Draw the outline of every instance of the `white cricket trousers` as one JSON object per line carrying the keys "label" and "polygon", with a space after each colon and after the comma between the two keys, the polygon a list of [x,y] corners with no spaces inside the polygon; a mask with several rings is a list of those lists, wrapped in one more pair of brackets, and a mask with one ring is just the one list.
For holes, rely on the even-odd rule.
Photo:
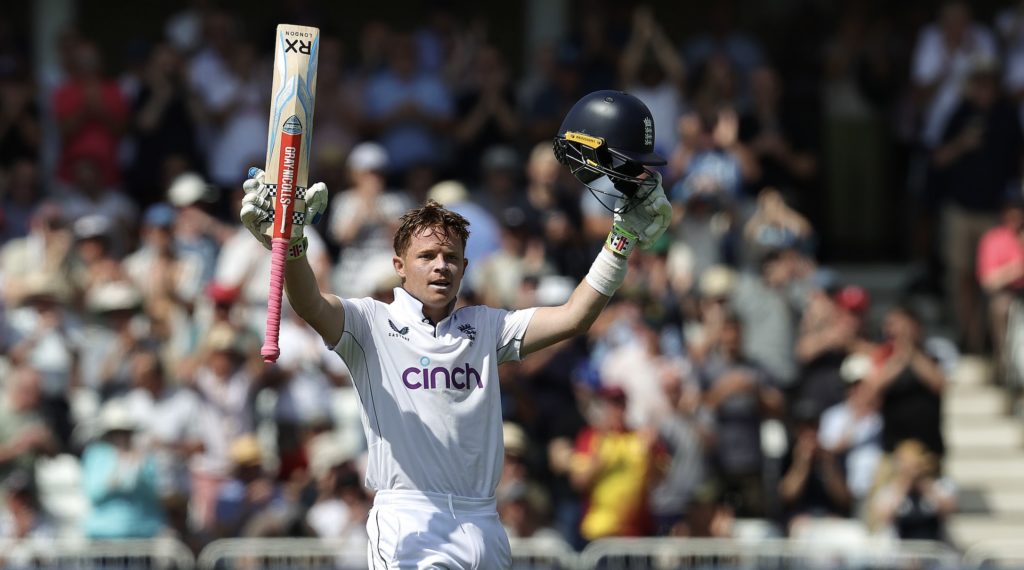
{"label": "white cricket trousers", "polygon": [[377,492],[367,521],[369,567],[374,570],[438,569],[455,570],[505,570],[511,568],[512,559],[508,538],[498,516],[494,499],[476,499],[436,493],[386,490]]}

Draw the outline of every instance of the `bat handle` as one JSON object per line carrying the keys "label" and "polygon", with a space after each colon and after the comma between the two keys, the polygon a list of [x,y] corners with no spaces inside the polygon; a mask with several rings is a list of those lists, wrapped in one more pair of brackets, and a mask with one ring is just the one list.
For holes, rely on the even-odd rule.
{"label": "bat handle", "polygon": [[268,299],[266,327],[264,343],[261,350],[261,354],[265,363],[271,363],[276,362],[280,354],[279,337],[285,266],[289,241],[283,238],[274,238],[272,242],[270,288]]}

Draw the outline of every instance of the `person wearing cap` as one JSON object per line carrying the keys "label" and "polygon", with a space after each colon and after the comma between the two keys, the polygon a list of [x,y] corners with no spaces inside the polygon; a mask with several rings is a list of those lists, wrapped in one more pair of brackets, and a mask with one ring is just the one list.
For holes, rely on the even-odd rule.
{"label": "person wearing cap", "polygon": [[652,531],[652,522],[647,502],[647,494],[659,475],[659,464],[664,458],[658,447],[656,432],[648,429],[635,430],[628,425],[626,412],[628,397],[621,387],[607,385],[597,391],[591,414],[591,426],[578,433],[570,465],[570,480],[574,488],[584,499],[585,508],[580,523],[580,535],[588,541],[611,536],[646,536]]}
{"label": "person wearing cap", "polygon": [[74,238],[70,230],[62,207],[55,201],[46,201],[38,206],[30,219],[28,236],[7,241],[0,249],[0,286],[4,303],[8,306],[17,306],[20,302],[25,282],[33,274],[41,274],[61,280],[66,280]]}
{"label": "person wearing cap", "polygon": [[847,386],[846,399],[825,410],[820,418],[819,442],[822,447],[844,461],[847,485],[854,501],[854,512],[858,510],[874,484],[877,470],[882,454],[881,441],[882,419],[878,412],[877,396],[864,388],[863,381],[873,372],[874,364],[870,356],[864,353],[852,353],[843,360],[839,373]]}
{"label": "person wearing cap", "polygon": [[1021,296],[1024,291],[1024,222],[1024,189],[1014,186],[1005,193],[1001,214],[1001,221],[999,225],[988,230],[980,239],[977,251],[976,275],[982,288],[987,295],[991,338],[998,382],[1020,388],[1024,371],[1015,369],[1009,355],[1020,345],[1007,337],[1008,333],[1019,339],[1018,330],[1008,331],[1008,322],[1013,306],[1019,313]]}
{"label": "person wearing cap", "polygon": [[97,170],[98,166],[92,157],[84,156],[75,160],[73,167],[73,182],[61,200],[62,207],[69,221],[74,221],[93,216],[105,217],[110,223],[110,246],[119,255],[123,255],[129,245],[134,239],[138,215],[138,209],[128,196],[116,189],[108,186],[100,179],[101,173]]}
{"label": "person wearing cap", "polygon": [[[351,450],[341,443],[334,434],[324,433],[316,436],[309,442],[310,469],[316,488],[317,496],[316,501],[306,514],[305,522],[319,538],[358,541],[368,540],[364,524],[372,502],[362,484],[359,470],[354,463]],[[352,552],[353,562],[362,562],[363,552]]]}
{"label": "person wearing cap", "polygon": [[100,283],[87,292],[84,304],[90,323],[85,326],[84,334],[88,339],[88,349],[81,352],[80,359],[80,381],[82,385],[97,392],[104,400],[127,391],[130,387],[129,355],[153,339],[148,329],[149,321],[142,316],[143,296],[132,283],[123,280]]}
{"label": "person wearing cap", "polygon": [[409,197],[403,192],[387,189],[385,175],[389,161],[387,152],[383,146],[374,142],[364,142],[353,147],[346,161],[351,186],[333,197],[328,222],[328,235],[334,244],[341,248],[335,273],[334,290],[348,296],[362,296],[368,294],[370,285],[359,277],[364,274],[366,264],[371,264],[375,258],[390,268],[391,248],[391,238],[398,224],[398,220],[410,205]]}
{"label": "person wearing cap", "polygon": [[231,477],[219,488],[216,502],[213,534],[220,538],[244,536],[283,536],[288,526],[294,521],[298,514],[296,506],[270,472],[266,470],[263,464],[264,459],[260,441],[252,434],[245,434],[231,441],[229,452],[231,466]]}
{"label": "person wearing cap", "polygon": [[840,368],[846,356],[859,352],[870,352],[875,345],[865,338],[865,323],[870,307],[870,296],[864,288],[856,285],[847,285],[834,290],[818,289],[811,293],[807,309],[801,318],[799,335],[795,348],[796,357],[800,367],[799,382],[797,388],[798,398],[815,401],[821,409],[826,409],[846,399],[846,383],[841,376]]}
{"label": "person wearing cap", "polygon": [[91,508],[84,522],[84,534],[91,539],[153,538],[164,529],[164,517],[158,491],[158,478],[156,462],[151,454],[141,449],[136,442],[137,424],[130,411],[123,401],[115,399],[106,403],[99,413],[96,439],[85,447],[82,457],[82,485]]}
{"label": "person wearing cap", "polygon": [[946,237],[942,250],[946,268],[946,289],[961,349],[970,353],[981,353],[985,347],[985,322],[981,293],[975,275],[977,246],[983,234],[999,223],[998,215],[1008,186],[1020,177],[1024,140],[1017,109],[1001,95],[998,61],[992,57],[973,60],[964,89],[965,97],[950,117],[939,146],[931,154],[942,197],[942,233]]}
{"label": "person wearing cap", "polygon": [[75,242],[72,254],[70,276],[77,293],[87,295],[90,289],[96,285],[123,278],[123,272],[115,246],[113,220],[103,215],[88,215],[75,221],[72,226]]}
{"label": "person wearing cap", "polygon": [[477,289],[481,294],[481,301],[490,306],[509,308],[517,308],[531,305],[523,303],[522,286],[526,276],[533,278],[554,274],[554,270],[546,260],[546,248],[526,212],[517,208],[505,209],[501,221],[501,249],[480,260],[475,270],[471,269],[471,282],[477,285]]}

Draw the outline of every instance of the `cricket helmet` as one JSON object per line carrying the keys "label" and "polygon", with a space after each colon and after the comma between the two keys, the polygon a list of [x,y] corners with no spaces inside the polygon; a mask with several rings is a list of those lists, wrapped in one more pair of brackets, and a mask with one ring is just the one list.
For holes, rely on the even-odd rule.
{"label": "cricket helmet", "polygon": [[[619,194],[641,200],[627,200],[627,203],[639,202],[655,187],[649,182],[656,178],[647,166],[665,165],[666,160],[654,151],[655,131],[651,112],[639,98],[621,91],[599,90],[582,97],[567,114],[553,142],[554,153],[559,162],[568,167],[575,177],[590,189],[606,208],[614,210],[603,197],[620,198]],[[596,183],[606,176],[614,189]]]}

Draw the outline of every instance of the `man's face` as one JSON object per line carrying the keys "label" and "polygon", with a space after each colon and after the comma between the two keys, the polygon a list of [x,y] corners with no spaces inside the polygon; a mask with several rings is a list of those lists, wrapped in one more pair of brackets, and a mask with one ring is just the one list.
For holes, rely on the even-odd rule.
{"label": "man's face", "polygon": [[397,273],[402,279],[405,290],[414,297],[423,303],[425,310],[443,310],[453,301],[457,294],[468,262],[465,258],[462,244],[457,238],[451,239],[438,229],[428,228],[419,231],[411,237],[409,246],[403,256],[394,256],[393,261]]}

